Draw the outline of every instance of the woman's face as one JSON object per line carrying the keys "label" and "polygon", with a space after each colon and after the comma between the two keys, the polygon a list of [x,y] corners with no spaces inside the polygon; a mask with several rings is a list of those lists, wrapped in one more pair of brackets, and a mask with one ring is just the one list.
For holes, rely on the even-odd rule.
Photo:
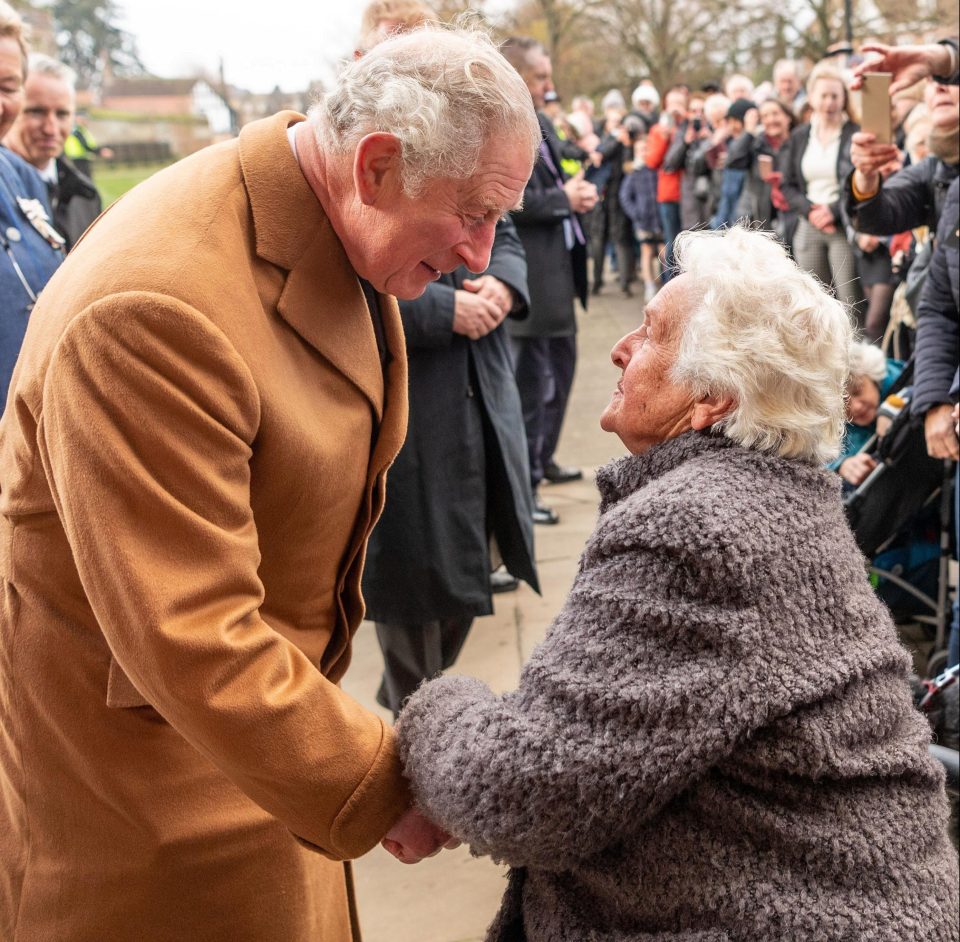
{"label": "woman's face", "polygon": [[880,390],[876,383],[868,377],[862,376],[852,378],[848,389],[847,412],[847,420],[856,426],[867,427],[874,422],[880,402]]}
{"label": "woman's face", "polygon": [[618,436],[631,453],[638,454],[659,443],[677,436],[690,429],[695,400],[691,390],[674,382],[670,374],[676,359],[688,302],[686,295],[688,274],[671,280],[646,307],[644,323],[636,330],[622,338],[611,351],[611,360],[623,372],[610,401],[600,418],[601,428]]}
{"label": "woman's face", "polygon": [[960,86],[948,86],[930,82],[925,89],[925,100],[930,118],[935,128],[949,130],[957,127],[960,122],[960,114],[957,109],[960,104]]}
{"label": "woman's face", "polygon": [[20,45],[11,37],[1,37],[0,42],[0,140],[6,135],[20,112],[23,99],[23,63]]}
{"label": "woman's face", "polygon": [[762,105],[759,111],[760,119],[764,132],[767,137],[775,140],[785,138],[789,127],[788,118],[777,104],[768,101]]}
{"label": "woman's face", "polygon": [[827,119],[839,117],[844,108],[845,93],[842,82],[831,78],[824,78],[816,81],[809,99],[814,113],[819,117]]}

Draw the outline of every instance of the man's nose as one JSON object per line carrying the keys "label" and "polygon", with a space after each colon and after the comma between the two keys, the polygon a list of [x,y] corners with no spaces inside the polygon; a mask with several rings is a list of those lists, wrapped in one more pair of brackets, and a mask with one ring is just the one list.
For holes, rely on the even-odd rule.
{"label": "man's nose", "polygon": [[489,265],[496,226],[495,222],[485,222],[469,234],[467,238],[456,246],[456,250],[463,263],[472,273],[479,274],[486,270]]}

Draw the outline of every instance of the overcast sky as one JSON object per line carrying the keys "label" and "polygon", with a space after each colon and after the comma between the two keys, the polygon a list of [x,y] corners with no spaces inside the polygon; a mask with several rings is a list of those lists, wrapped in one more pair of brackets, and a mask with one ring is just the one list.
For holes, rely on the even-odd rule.
{"label": "overcast sky", "polygon": [[[285,91],[302,91],[314,78],[329,82],[338,61],[352,53],[359,29],[361,14],[367,0],[262,0],[250,4],[239,0],[117,0],[122,19],[119,24],[136,38],[142,61],[150,72],[163,77],[185,77],[202,70],[215,74],[222,55],[227,82],[255,92],[268,92],[278,85]],[[504,6],[504,0],[495,0],[486,6]]]}
{"label": "overcast sky", "polygon": [[186,77],[202,69],[215,74],[222,56],[227,82],[257,92],[268,92],[278,85],[285,91],[303,90],[315,77],[328,81],[338,60],[351,53],[366,0],[262,0],[256,3],[228,0],[119,0],[118,7],[122,14],[119,24],[135,37],[141,58],[148,71],[163,77]]}

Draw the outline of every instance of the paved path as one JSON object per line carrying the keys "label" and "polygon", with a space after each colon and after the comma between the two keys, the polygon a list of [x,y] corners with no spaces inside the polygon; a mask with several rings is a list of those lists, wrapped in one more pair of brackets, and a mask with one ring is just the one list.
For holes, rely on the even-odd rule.
{"label": "paved path", "polygon": [[[620,375],[609,361],[609,352],[615,341],[640,322],[642,302],[622,298],[616,288],[608,287],[605,294],[591,299],[590,312],[580,317],[580,360],[559,454],[560,463],[581,465],[586,472],[584,481],[542,488],[542,499],[562,515],[559,526],[537,528],[536,553],[543,595],[539,597],[523,584],[517,592],[495,597],[496,614],[477,620],[454,671],[479,677],[499,692],[515,687],[521,666],[559,609],[570,586],[584,541],[593,528],[598,503],[592,472],[613,457],[625,454],[620,441],[601,431],[597,421]],[[355,864],[358,897],[365,942],[479,942],[494,914],[505,886],[503,869],[484,859],[473,859],[464,847],[413,866],[401,865],[379,847]],[[364,623],[355,640],[353,662],[342,686],[367,707],[387,716],[373,701],[382,663],[371,623]]]}

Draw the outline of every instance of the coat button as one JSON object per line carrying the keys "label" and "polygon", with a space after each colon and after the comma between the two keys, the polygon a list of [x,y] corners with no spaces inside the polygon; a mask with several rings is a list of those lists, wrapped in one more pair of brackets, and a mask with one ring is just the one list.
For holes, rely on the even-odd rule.
{"label": "coat button", "polygon": [[16,243],[21,241],[22,236],[19,230],[12,226],[6,229],[5,234],[7,239],[11,242]]}
{"label": "coat button", "polygon": [[469,398],[473,398],[475,394],[472,384],[468,384],[466,391],[466,396]]}

